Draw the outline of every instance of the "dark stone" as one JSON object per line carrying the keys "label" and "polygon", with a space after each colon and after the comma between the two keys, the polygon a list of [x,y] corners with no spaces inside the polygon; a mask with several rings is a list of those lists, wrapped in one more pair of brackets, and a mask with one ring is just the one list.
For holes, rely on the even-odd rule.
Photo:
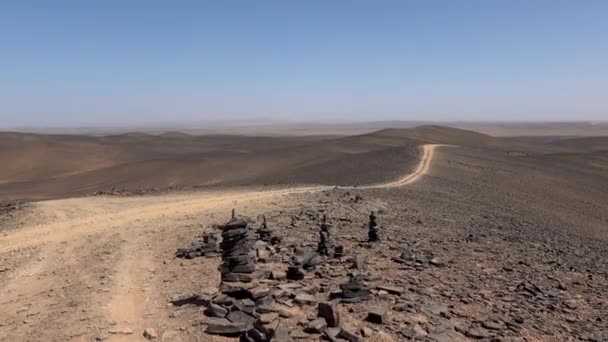
{"label": "dark stone", "polygon": [[342,246],[335,246],[334,251],[334,258],[342,258],[344,255],[344,247]]}
{"label": "dark stone", "polygon": [[368,230],[368,238],[369,242],[374,242],[379,240],[379,231],[380,227],[376,221],[376,217],[373,211],[372,211],[369,217]]}
{"label": "dark stone", "polygon": [[369,322],[377,324],[384,324],[386,320],[386,310],[382,308],[372,308],[368,313],[366,320]]}
{"label": "dark stone", "polygon": [[260,285],[256,287],[249,290],[248,291],[252,299],[256,300],[257,299],[267,296],[270,292],[270,288],[266,285]]}
{"label": "dark stone", "polygon": [[257,279],[257,274],[249,273],[226,273],[222,274],[222,281],[235,282],[250,282],[256,279]]}
{"label": "dark stone", "polygon": [[240,341],[265,342],[269,340],[267,336],[267,335],[262,332],[261,332],[255,328],[252,328],[248,330],[242,335],[241,336]]}
{"label": "dark stone", "polygon": [[340,323],[340,318],[335,303],[331,302],[320,302],[318,305],[318,316],[325,319],[329,327],[339,327]]}
{"label": "dark stone", "polygon": [[189,248],[178,248],[175,255],[179,258],[193,259],[194,258],[203,256],[208,257],[215,256],[219,255],[220,251],[217,239],[214,234],[208,233],[204,233],[201,240],[195,243]]}
{"label": "dark stone", "polygon": [[252,326],[255,321],[254,317],[242,311],[234,311],[229,313],[226,317],[230,322],[237,323],[241,324],[247,327],[248,327]]}
{"label": "dark stone", "polygon": [[223,307],[219,305],[214,303],[210,303],[207,307],[205,311],[205,314],[212,317],[219,317],[223,318],[224,317],[228,314],[228,310]]}
{"label": "dark stone", "polygon": [[339,337],[346,340],[350,342],[360,342],[362,339],[353,333],[348,331],[344,329],[341,329],[340,333],[338,334],[338,338]]}
{"label": "dark stone", "polygon": [[298,265],[289,265],[286,274],[287,279],[291,280],[295,280],[298,281],[304,279],[305,274],[301,267]]}
{"label": "dark stone", "polygon": [[223,318],[213,318],[207,320],[204,322],[207,326],[205,331],[210,334],[227,335],[232,335],[239,334],[247,330],[249,328],[242,323],[238,322],[232,322],[227,319]]}
{"label": "dark stone", "polygon": [[333,257],[333,243],[330,236],[330,230],[329,232],[330,227],[327,223],[327,219],[326,215],[324,215],[320,226],[320,230],[319,235],[320,235],[317,249],[318,254],[326,256]]}
{"label": "dark stone", "polygon": [[341,294],[342,302],[351,303],[362,301],[368,299],[371,293],[364,285],[362,281],[359,277],[351,275],[348,282],[340,285],[341,290],[342,290]]}

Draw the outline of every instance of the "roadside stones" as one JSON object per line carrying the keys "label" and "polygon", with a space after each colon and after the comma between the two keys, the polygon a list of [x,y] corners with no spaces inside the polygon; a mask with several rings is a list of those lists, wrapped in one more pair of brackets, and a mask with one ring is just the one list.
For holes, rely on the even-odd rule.
{"label": "roadside stones", "polygon": [[329,229],[331,228],[327,223],[327,218],[324,214],[322,221],[320,225],[319,240],[318,244],[317,253],[324,256],[333,257],[333,242],[332,242]]}
{"label": "roadside stones", "polygon": [[367,300],[370,296],[371,293],[364,283],[360,276],[351,274],[348,281],[345,283],[340,285],[341,292],[338,293],[338,297],[342,303],[355,303]]}
{"label": "roadside stones", "polygon": [[218,243],[217,238],[214,234],[210,233],[204,233],[201,240],[195,243],[189,248],[178,248],[176,252],[176,257],[179,258],[192,259],[198,257],[205,257],[218,256],[220,251]]}
{"label": "roadside stones", "polygon": [[221,246],[222,250],[221,281],[220,290],[224,293],[233,293],[241,291],[246,291],[256,286],[252,284],[257,280],[241,279],[237,283],[238,274],[250,275],[255,272],[255,265],[252,256],[252,249],[251,238],[245,220],[234,218],[222,228],[222,241]]}
{"label": "roadside stones", "polygon": [[210,334],[225,335],[232,335],[239,334],[247,330],[246,324],[239,322],[233,322],[225,318],[212,318],[205,320],[204,324],[208,325],[205,331]]}
{"label": "roadside stones", "polygon": [[231,335],[243,333],[251,328],[255,319],[252,315],[255,309],[255,300],[268,295],[271,290],[265,285],[260,285],[258,281],[259,276],[255,271],[255,266],[252,255],[252,241],[246,221],[236,218],[233,210],[233,217],[227,224],[222,227],[222,241],[220,245],[222,250],[222,263],[220,267],[221,276],[220,293],[213,297],[204,314],[212,317],[204,322],[207,324],[206,332],[212,334]]}
{"label": "roadside stones", "polygon": [[368,313],[366,320],[369,322],[377,324],[384,324],[386,321],[386,309],[382,308],[372,308]]}
{"label": "roadside stones", "polygon": [[329,327],[339,327],[340,323],[340,318],[335,303],[331,302],[320,302],[318,305],[318,316],[325,319]]}
{"label": "roadside stones", "polygon": [[256,231],[257,237],[260,241],[261,240],[265,242],[270,242],[272,237],[272,232],[268,229],[267,224],[266,217],[264,216],[262,217],[263,221],[261,227]]}
{"label": "roadside stones", "polygon": [[309,252],[302,249],[296,248],[295,254],[291,260],[287,270],[286,275],[287,279],[292,280],[302,280],[305,275],[305,270],[307,271],[313,269],[320,261],[318,255],[314,252]]}
{"label": "roadside stones", "polygon": [[373,242],[378,241],[380,237],[379,234],[380,225],[376,222],[376,217],[373,211],[372,211],[369,217],[368,230],[368,240],[369,242]]}
{"label": "roadside stones", "polygon": [[266,216],[262,216],[262,220],[263,220],[262,224],[258,230],[256,231],[257,239],[265,242],[270,244],[274,246],[279,244],[281,242],[281,238],[277,236],[274,235],[272,230],[269,229],[267,223]]}
{"label": "roadside stones", "polygon": [[404,290],[402,287],[387,285],[378,285],[377,288],[379,290],[383,290],[390,294],[397,295],[399,296],[403,294]]}
{"label": "roadside stones", "polygon": [[228,315],[228,310],[223,307],[219,305],[214,303],[210,303],[207,307],[205,311],[205,312],[208,316],[215,317],[219,317],[221,318],[226,317],[227,313]]}
{"label": "roadside stones", "polygon": [[290,280],[294,280],[296,281],[304,279],[305,275],[305,274],[301,266],[299,265],[291,264],[293,265],[289,265],[286,274],[286,278]]}
{"label": "roadside stones", "polygon": [[326,321],[324,318],[320,317],[308,323],[304,330],[305,332],[310,333],[322,333],[327,327],[328,326]]}

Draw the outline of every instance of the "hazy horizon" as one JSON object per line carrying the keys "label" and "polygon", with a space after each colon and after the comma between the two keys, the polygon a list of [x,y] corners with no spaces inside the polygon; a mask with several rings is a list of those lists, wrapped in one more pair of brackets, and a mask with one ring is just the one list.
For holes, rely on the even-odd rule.
{"label": "hazy horizon", "polygon": [[0,95],[0,129],[27,127],[122,127],[246,121],[311,122],[379,122],[383,121],[466,122],[591,122],[608,120],[608,103],[604,93],[608,86],[608,46],[604,43],[608,32],[608,3],[600,1],[573,2],[544,0],[533,2],[439,1],[433,2],[353,1],[311,1],[302,3],[275,1],[216,3],[180,3],[108,1],[86,5],[76,2],[0,5],[1,74]]}

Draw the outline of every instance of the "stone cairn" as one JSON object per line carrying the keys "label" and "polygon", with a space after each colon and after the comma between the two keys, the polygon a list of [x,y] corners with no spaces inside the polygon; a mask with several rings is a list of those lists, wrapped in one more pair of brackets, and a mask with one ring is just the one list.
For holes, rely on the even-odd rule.
{"label": "stone cairn", "polygon": [[204,233],[199,241],[195,243],[189,248],[178,248],[176,252],[176,257],[179,258],[192,259],[198,257],[207,257],[216,256],[220,254],[220,250],[217,237],[212,233]]}
{"label": "stone cairn", "polygon": [[332,299],[337,299],[343,303],[355,303],[360,302],[366,300],[370,297],[371,293],[365,284],[363,280],[361,275],[356,272],[349,274],[349,280],[345,283],[340,285],[341,291],[336,293],[332,294]]}
{"label": "stone cairn", "polygon": [[257,239],[265,242],[270,244],[271,245],[275,246],[279,244],[281,242],[281,238],[273,234],[273,231],[268,228],[267,221],[265,216],[262,216],[263,221],[262,224],[258,230],[256,231]]}
{"label": "stone cairn", "polygon": [[369,217],[368,230],[368,238],[369,242],[373,242],[378,241],[380,237],[379,236],[380,225],[376,222],[376,217],[373,211],[372,211]]}
{"label": "stone cairn", "polygon": [[233,217],[226,225],[222,226],[222,240],[221,245],[222,255],[220,292],[213,296],[207,307],[205,314],[210,317],[203,322],[207,325],[206,332],[211,334],[228,335],[240,335],[243,341],[268,341],[276,330],[267,324],[262,324],[258,318],[262,314],[267,312],[273,301],[273,297],[268,286],[260,283],[261,273],[256,271],[253,255],[252,235],[248,229],[246,221],[235,217],[233,211]]}
{"label": "stone cairn", "polygon": [[268,229],[266,217],[264,215],[262,218],[263,221],[261,226],[256,232],[258,239],[265,242],[270,243],[272,238],[272,230]]}
{"label": "stone cairn", "polygon": [[319,239],[317,251],[318,254],[324,256],[333,257],[334,251],[334,245],[330,235],[330,225],[327,224],[327,218],[324,214],[322,221],[320,225]]}

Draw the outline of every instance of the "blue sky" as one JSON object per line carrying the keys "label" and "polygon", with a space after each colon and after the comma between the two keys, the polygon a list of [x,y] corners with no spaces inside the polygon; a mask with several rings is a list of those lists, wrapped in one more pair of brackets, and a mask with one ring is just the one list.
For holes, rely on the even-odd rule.
{"label": "blue sky", "polygon": [[608,1],[497,1],[433,1],[145,1],[15,1],[0,2],[0,127],[31,126],[127,125],[131,124],[267,118],[307,121],[326,120],[515,120],[608,120]]}

